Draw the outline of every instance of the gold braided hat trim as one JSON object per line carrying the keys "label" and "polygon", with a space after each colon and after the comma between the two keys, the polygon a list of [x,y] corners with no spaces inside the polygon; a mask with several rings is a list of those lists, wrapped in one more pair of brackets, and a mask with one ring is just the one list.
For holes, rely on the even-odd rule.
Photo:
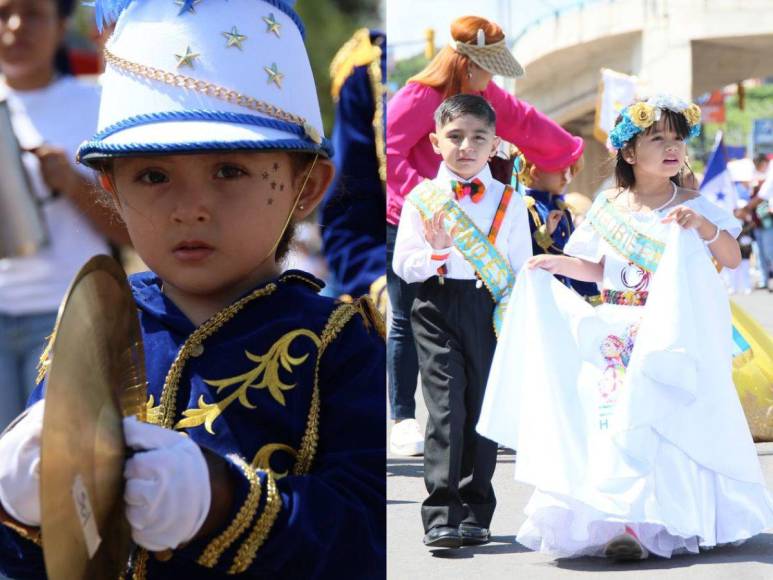
{"label": "gold braided hat trim", "polygon": [[279,107],[216,84],[192,77],[167,71],[138,63],[119,57],[106,48],[104,52],[105,62],[124,72],[173,86],[197,92],[213,98],[255,111],[278,120],[292,123],[301,127],[307,137],[317,144],[322,143],[322,137],[315,127],[305,118],[283,110]]}

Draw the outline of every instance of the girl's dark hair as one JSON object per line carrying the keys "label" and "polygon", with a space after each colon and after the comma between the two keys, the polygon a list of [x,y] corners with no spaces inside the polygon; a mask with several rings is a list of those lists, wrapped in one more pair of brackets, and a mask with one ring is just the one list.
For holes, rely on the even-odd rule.
{"label": "girl's dark hair", "polygon": [[[656,123],[636,135],[616,152],[614,173],[616,184],[618,188],[626,189],[635,184],[635,178],[633,170],[633,166],[626,161],[623,156],[624,151],[634,147],[636,142],[640,135],[646,135],[650,133],[654,130]],[[686,139],[690,131],[690,127],[685,116],[681,113],[675,112],[668,109],[662,109],[662,114],[661,118],[664,123],[664,130],[673,129],[679,137]],[[679,187],[683,186],[682,170],[670,179]],[[615,127],[622,121],[623,117],[620,114],[615,121]],[[694,172],[685,161],[685,166],[690,173]]]}

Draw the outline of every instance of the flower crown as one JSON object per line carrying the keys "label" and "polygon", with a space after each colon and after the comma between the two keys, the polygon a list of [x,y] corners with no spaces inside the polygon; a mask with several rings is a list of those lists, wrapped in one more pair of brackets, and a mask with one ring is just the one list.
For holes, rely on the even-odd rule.
{"label": "flower crown", "polygon": [[622,119],[609,134],[609,141],[613,149],[620,149],[635,136],[660,120],[663,109],[667,109],[684,116],[690,128],[687,139],[691,139],[699,135],[700,131],[701,110],[696,104],[668,95],[658,95],[647,100],[637,102],[625,108],[622,112]]}

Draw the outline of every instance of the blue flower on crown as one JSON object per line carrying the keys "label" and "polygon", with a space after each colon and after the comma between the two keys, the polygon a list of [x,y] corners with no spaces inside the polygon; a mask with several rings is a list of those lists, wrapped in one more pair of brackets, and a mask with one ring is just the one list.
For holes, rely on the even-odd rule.
{"label": "blue flower on crown", "polygon": [[639,101],[625,108],[621,114],[622,118],[609,134],[609,143],[613,149],[620,149],[635,136],[649,127],[660,119],[663,110],[667,109],[683,115],[690,129],[686,140],[690,140],[700,134],[700,126],[701,112],[699,107],[693,103],[668,95],[658,95],[645,101]]}

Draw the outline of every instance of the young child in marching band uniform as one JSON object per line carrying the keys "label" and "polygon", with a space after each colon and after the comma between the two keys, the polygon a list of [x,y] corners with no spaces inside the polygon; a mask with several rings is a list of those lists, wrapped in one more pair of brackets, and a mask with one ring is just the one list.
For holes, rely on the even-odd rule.
{"label": "young child in marching band uniform", "polygon": [[[368,298],[345,305],[317,295],[323,283],[303,271],[282,271],[280,263],[292,236],[292,223],[310,215],[332,179],[331,149],[322,132],[317,95],[303,41],[303,24],[290,6],[278,0],[182,1],[96,2],[97,17],[118,21],[108,45],[98,134],[79,148],[80,161],[97,169],[141,259],[153,270],[130,277],[142,329],[148,379],[148,423],[124,420],[126,443],[135,451],[124,467],[126,513],[137,549],[128,565],[127,577],[208,579],[234,574],[240,577],[385,577],[384,387],[383,324]],[[0,569],[13,576],[45,578],[36,534],[40,519],[38,463],[43,400],[0,439]],[[148,557],[149,551],[174,550],[168,561]],[[33,401],[45,395],[45,365]]]}

